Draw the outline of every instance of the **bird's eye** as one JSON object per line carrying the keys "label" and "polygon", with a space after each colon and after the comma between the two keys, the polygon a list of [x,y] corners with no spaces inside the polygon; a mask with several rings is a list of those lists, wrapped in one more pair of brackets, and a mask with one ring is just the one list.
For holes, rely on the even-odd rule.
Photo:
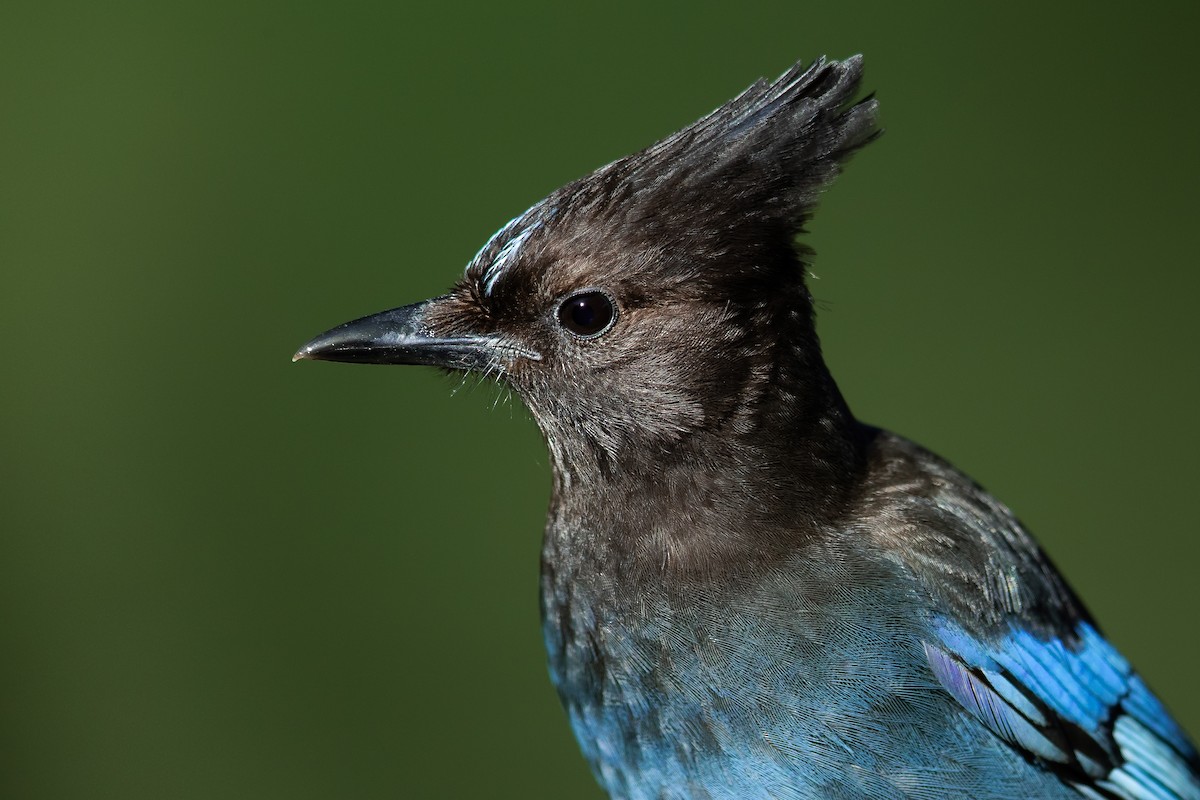
{"label": "bird's eye", "polygon": [[616,315],[615,307],[612,299],[604,292],[596,290],[589,290],[568,297],[559,307],[557,315],[560,325],[579,338],[592,338],[605,332],[614,322]]}

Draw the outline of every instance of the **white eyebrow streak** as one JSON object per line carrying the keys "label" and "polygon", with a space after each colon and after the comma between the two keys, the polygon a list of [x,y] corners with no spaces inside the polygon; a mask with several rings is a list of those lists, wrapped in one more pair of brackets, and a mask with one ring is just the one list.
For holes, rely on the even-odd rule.
{"label": "white eyebrow streak", "polygon": [[523,246],[530,236],[544,224],[546,217],[553,219],[557,211],[557,206],[546,206],[543,200],[511,220],[489,238],[472,259],[466,269],[466,274],[482,266],[481,261],[495,243],[509,237],[484,270],[482,276],[484,295],[490,295],[497,281],[515,260]]}
{"label": "white eyebrow streak", "polygon": [[528,212],[528,211],[511,219],[499,229],[493,233],[468,263],[465,269],[464,274],[468,273],[491,247],[495,242],[509,232]]}
{"label": "white eyebrow streak", "polygon": [[484,274],[484,295],[490,295],[496,282],[514,259],[530,235],[541,226],[540,221],[534,223],[517,234],[504,244]]}

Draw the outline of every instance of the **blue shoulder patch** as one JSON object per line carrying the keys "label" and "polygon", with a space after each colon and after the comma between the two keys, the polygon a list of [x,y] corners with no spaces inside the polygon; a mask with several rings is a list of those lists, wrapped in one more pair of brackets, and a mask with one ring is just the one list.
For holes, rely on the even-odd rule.
{"label": "blue shoulder patch", "polygon": [[993,733],[1076,788],[1084,797],[1131,800],[1200,800],[1197,753],[1187,737],[1120,654],[1089,624],[1079,624],[1074,640],[1042,639],[1025,630],[1015,630],[992,645],[977,639],[955,624],[943,621],[937,625],[937,641],[924,643],[931,670],[948,693]]}

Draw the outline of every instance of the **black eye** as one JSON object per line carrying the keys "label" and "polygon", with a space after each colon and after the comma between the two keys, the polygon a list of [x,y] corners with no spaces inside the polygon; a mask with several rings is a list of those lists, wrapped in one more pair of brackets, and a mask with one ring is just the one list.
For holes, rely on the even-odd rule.
{"label": "black eye", "polygon": [[590,290],[568,297],[559,307],[557,316],[561,325],[576,336],[587,338],[596,336],[607,330],[613,324],[616,314],[612,299],[605,292]]}

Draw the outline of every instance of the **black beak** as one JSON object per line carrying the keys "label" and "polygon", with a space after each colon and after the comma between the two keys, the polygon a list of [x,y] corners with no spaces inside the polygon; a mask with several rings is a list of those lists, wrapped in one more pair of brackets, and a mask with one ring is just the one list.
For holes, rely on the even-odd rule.
{"label": "black beak", "polygon": [[461,337],[445,338],[432,335],[423,319],[431,300],[360,318],[338,326],[314,338],[299,349],[293,357],[293,361],[305,359],[354,363],[427,365],[455,369],[482,369],[493,363],[497,353],[495,342],[487,337]]}

